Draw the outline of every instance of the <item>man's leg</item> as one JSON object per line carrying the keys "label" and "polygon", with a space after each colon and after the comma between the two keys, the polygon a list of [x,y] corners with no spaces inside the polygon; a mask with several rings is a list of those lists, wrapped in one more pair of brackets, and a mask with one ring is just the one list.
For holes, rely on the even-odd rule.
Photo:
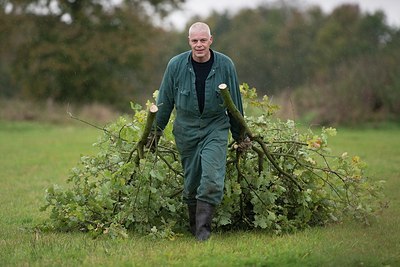
{"label": "man's leg", "polygon": [[192,153],[188,154],[183,154],[181,155],[183,170],[184,168],[184,185],[183,198],[186,203],[188,207],[189,223],[189,228],[190,232],[194,235],[196,234],[196,215],[197,201],[196,199],[197,189],[200,183],[201,172],[201,168],[200,153],[196,148],[193,148]]}
{"label": "man's leg", "polygon": [[196,230],[196,238],[201,241],[207,240],[211,233],[211,225],[215,208],[222,200],[226,167],[227,139],[222,137],[225,136],[221,134],[218,136],[211,136],[202,144],[201,161],[202,173],[199,187],[197,191]]}

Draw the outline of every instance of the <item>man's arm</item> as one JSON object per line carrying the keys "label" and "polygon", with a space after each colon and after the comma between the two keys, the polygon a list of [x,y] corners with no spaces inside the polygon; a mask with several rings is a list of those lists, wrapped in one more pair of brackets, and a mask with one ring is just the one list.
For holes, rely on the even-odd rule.
{"label": "man's arm", "polygon": [[174,107],[175,102],[174,101],[174,92],[173,88],[174,84],[173,79],[173,73],[171,61],[168,64],[161,83],[158,94],[157,98],[157,102],[158,110],[156,117],[155,124],[153,127],[155,129],[159,132],[164,130],[166,126],[169,121],[171,113]]}
{"label": "man's arm", "polygon": [[[230,89],[230,93],[232,100],[234,103],[236,107],[243,116],[243,109],[242,98],[241,96],[238,81],[237,73],[235,68],[233,62],[231,62],[230,66],[227,71],[228,71],[228,88]],[[239,123],[234,119],[230,113],[228,113],[230,119],[231,129],[232,136],[235,141],[239,142],[244,139],[244,136],[240,136],[241,132],[241,128]]]}

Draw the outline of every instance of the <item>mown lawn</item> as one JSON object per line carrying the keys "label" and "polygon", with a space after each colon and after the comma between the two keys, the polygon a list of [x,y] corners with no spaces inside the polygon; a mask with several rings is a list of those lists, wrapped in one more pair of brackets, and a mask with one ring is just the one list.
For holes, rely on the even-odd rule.
{"label": "mown lawn", "polygon": [[39,207],[43,204],[44,190],[53,183],[65,185],[69,169],[75,165],[81,154],[88,154],[96,152],[91,145],[100,134],[98,130],[80,125],[56,125],[29,123],[0,122],[0,261],[0,266],[400,266],[400,202],[398,190],[400,186],[400,126],[392,126],[378,128],[338,129],[338,136],[331,139],[331,146],[338,154],[346,151],[351,155],[360,155],[368,164],[367,175],[373,179],[383,179],[387,181],[385,191],[387,198],[390,202],[388,207],[373,225],[367,227],[353,221],[321,228],[313,228],[290,235],[276,237],[264,232],[240,232],[225,234],[214,233],[210,241],[203,243],[196,242],[191,236],[183,236],[172,240],[155,240],[150,237],[131,235],[129,239],[115,239],[101,238],[95,240],[82,233],[41,233],[32,231],[33,226],[43,221],[48,214],[39,212]]}

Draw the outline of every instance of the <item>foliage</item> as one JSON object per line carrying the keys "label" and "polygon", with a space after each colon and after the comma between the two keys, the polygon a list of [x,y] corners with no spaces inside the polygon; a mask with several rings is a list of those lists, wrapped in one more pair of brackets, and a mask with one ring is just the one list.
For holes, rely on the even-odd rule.
{"label": "foliage", "polygon": [[[222,229],[249,229],[260,228],[276,234],[291,232],[312,226],[341,221],[349,215],[368,223],[381,204],[381,182],[371,183],[364,173],[365,164],[358,156],[350,157],[346,152],[339,156],[332,155],[328,146],[329,137],[336,134],[336,129],[324,127],[319,135],[310,130],[302,132],[293,121],[283,122],[272,117],[275,107],[266,96],[261,100],[257,100],[256,90],[244,84],[241,88],[245,105],[261,115],[249,116],[245,118],[255,137],[252,150],[238,152],[232,143],[229,148],[224,198],[222,203],[218,208],[214,221],[216,227]],[[146,152],[145,157],[136,163],[136,145],[141,135],[146,118],[146,112],[139,105],[131,104],[135,114],[131,118],[121,117],[113,123],[104,128],[104,132],[95,145],[100,149],[95,156],[83,156],[77,166],[71,170],[69,181],[72,187],[65,189],[55,185],[47,188],[46,201],[43,210],[50,209],[50,217],[45,226],[49,228],[64,231],[87,231],[94,235],[107,234],[111,236],[126,236],[129,230],[158,237],[172,238],[187,227],[186,206],[182,204],[181,194],[183,179],[179,156],[175,149],[170,122],[155,153]]]}
{"label": "foliage", "polygon": [[[315,38],[314,56],[312,60],[319,70],[314,73],[314,79],[304,86],[299,88],[293,96],[295,106],[304,114],[310,110],[317,111],[318,115],[314,118],[313,123],[341,123],[354,124],[360,121],[379,121],[383,119],[395,119],[400,101],[395,92],[398,91],[397,80],[393,74],[399,71],[398,64],[393,64],[392,60],[399,57],[398,49],[394,49],[398,40],[398,33],[386,25],[384,14],[380,12],[363,15],[357,6],[351,5],[344,5],[334,10],[332,14],[324,21]],[[392,59],[387,58],[390,53]]]}
{"label": "foliage", "polygon": [[[13,9],[7,13],[0,12],[1,30],[0,55],[1,60],[0,69],[5,74],[1,81],[5,96],[23,97],[35,100],[50,99],[59,102],[88,103],[99,102],[113,105],[121,109],[127,108],[119,104],[125,99],[134,97],[139,98],[143,92],[139,88],[146,87],[155,88],[156,84],[152,84],[153,75],[161,76],[161,66],[154,66],[155,59],[164,59],[159,54],[160,50],[154,49],[159,42],[164,42],[170,37],[164,30],[156,27],[152,24],[150,15],[142,11],[147,2],[158,7],[180,2],[179,0],[152,1],[125,1],[123,5],[112,8],[103,6],[96,1],[59,1],[60,8],[59,13],[51,13],[51,7],[42,7],[50,10],[48,14],[36,14],[28,8],[37,1],[23,1],[19,3],[12,3]],[[43,4],[55,5],[55,1],[44,1]],[[164,48],[163,54],[169,49]]]}
{"label": "foliage", "polygon": [[[302,9],[290,4],[283,6],[262,6],[256,9],[242,10],[232,18],[225,14],[214,14],[206,19],[214,30],[215,40],[214,45],[216,49],[223,51],[231,56],[237,67],[239,77],[245,81],[251,81],[263,95],[276,96],[284,94],[282,106],[289,110],[295,109],[303,117],[312,113],[314,114],[312,123],[341,123],[354,124],[373,120],[377,121],[389,118],[398,119],[400,105],[398,80],[399,66],[395,63],[399,56],[399,30],[386,24],[384,13],[378,11],[374,13],[363,13],[358,5],[346,4],[337,7],[329,14],[324,15],[320,8]],[[287,101],[287,94],[291,95],[292,101]]]}
{"label": "foliage", "polygon": [[[281,106],[296,109],[301,117],[313,115],[313,123],[356,123],[389,118],[399,120],[400,97],[399,93],[400,75],[399,64],[400,30],[387,24],[385,14],[380,11],[364,14],[358,5],[350,4],[340,5],[327,15],[319,7],[303,8],[290,3],[278,5],[264,4],[256,8],[242,10],[234,15],[214,12],[206,18],[193,18],[193,20],[205,20],[211,27],[214,38],[213,48],[230,56],[234,60],[241,81],[251,81],[261,93],[276,97],[291,94],[292,101],[285,101]],[[142,89],[156,90],[167,61],[174,55],[188,49],[186,29],[179,33],[169,29],[162,18],[175,7],[179,7],[183,0],[123,0],[118,6],[105,1],[84,0],[78,1],[56,0],[52,1],[10,0],[0,2],[0,97],[20,97],[36,100],[50,99],[58,102],[85,103],[99,102],[112,105],[126,112],[126,105],[122,104],[127,98],[143,104],[149,93]]]}

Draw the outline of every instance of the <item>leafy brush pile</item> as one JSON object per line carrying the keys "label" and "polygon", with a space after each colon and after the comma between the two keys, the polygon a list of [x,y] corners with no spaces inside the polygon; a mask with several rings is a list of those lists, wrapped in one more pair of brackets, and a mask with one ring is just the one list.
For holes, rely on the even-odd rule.
{"label": "leafy brush pile", "polygon": [[[349,216],[354,217],[367,223],[382,206],[381,182],[371,182],[364,175],[365,164],[358,156],[350,157],[346,152],[338,156],[333,155],[328,146],[328,138],[337,134],[334,128],[321,128],[318,134],[310,130],[300,131],[291,120],[285,122],[271,118],[277,106],[271,105],[267,97],[259,100],[255,90],[244,84],[241,88],[245,108],[258,116],[246,116],[245,121],[252,134],[252,148],[245,151],[238,150],[236,144],[231,143],[228,148],[227,169],[223,202],[217,209],[214,220],[214,227],[221,229],[249,229],[260,228],[276,234],[292,232],[298,229],[340,221]],[[137,105],[131,104],[135,114],[131,117],[121,117],[103,129],[103,134],[95,144],[99,152],[93,156],[83,156],[78,164],[71,170],[68,181],[71,187],[65,189],[55,185],[48,188],[46,192],[46,202],[42,210],[50,210],[50,217],[42,227],[46,229],[62,231],[84,231],[96,236],[103,234],[113,236],[127,236],[129,230],[165,238],[173,238],[177,233],[186,232],[188,226],[186,206],[182,201],[183,174],[178,153],[175,146],[170,122],[155,153],[138,148],[146,128],[147,112]]]}

